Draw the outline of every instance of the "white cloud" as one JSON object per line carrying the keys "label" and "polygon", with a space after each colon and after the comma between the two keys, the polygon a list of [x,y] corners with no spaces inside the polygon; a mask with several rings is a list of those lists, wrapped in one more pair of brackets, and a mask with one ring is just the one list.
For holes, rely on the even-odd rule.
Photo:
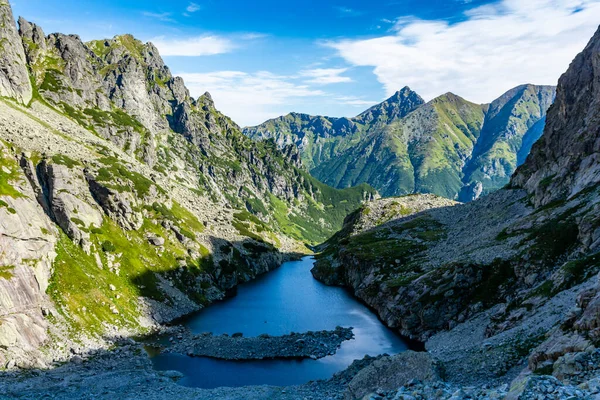
{"label": "white cloud", "polygon": [[146,17],[156,19],[165,22],[175,22],[175,21],[171,16],[172,14],[168,12],[158,13],[144,11],[143,13],[142,11],[142,15]]}
{"label": "white cloud", "polygon": [[357,97],[351,96],[341,96],[334,99],[337,102],[347,105],[355,107],[370,107],[378,103],[378,101],[366,100]]}
{"label": "white cloud", "polygon": [[466,13],[468,20],[449,25],[446,21],[427,21],[404,17],[397,20],[393,34],[370,39],[332,41],[324,44],[332,48],[351,65],[373,67],[374,73],[390,95],[407,84],[428,100],[449,90],[472,101],[488,102],[507,90],[522,83],[555,84],[576,54],[580,52],[598,27],[600,12],[600,0],[504,0],[494,5],[474,8]]}
{"label": "white cloud", "polygon": [[162,56],[205,56],[222,54],[230,52],[236,47],[231,40],[223,37],[206,35],[208,36],[203,36],[181,39],[168,39],[164,37],[158,37],[150,40],[159,50]]}
{"label": "white cloud", "polygon": [[349,69],[347,68],[318,68],[314,69],[304,70],[300,72],[300,76],[307,78],[306,83],[321,85],[352,82],[351,78],[341,75]]}
{"label": "white cloud", "polygon": [[287,109],[291,102],[305,98],[307,99],[326,95],[323,91],[312,89],[306,85],[293,83],[294,77],[278,75],[268,72],[249,73],[238,71],[219,71],[207,73],[180,73],[192,95],[196,97],[207,91],[211,93],[217,107],[236,122],[243,125],[256,125],[270,118],[276,117],[292,110]]}
{"label": "white cloud", "polygon": [[266,38],[270,35],[267,34],[254,32],[249,32],[251,33],[245,33],[240,36],[241,39],[244,40],[257,40]]}
{"label": "white cloud", "polygon": [[356,10],[351,8],[345,7],[335,7],[340,17],[356,17],[362,15],[362,12]]}
{"label": "white cloud", "polygon": [[194,13],[200,10],[201,8],[198,4],[191,2],[190,2],[186,9],[186,11],[190,13]]}

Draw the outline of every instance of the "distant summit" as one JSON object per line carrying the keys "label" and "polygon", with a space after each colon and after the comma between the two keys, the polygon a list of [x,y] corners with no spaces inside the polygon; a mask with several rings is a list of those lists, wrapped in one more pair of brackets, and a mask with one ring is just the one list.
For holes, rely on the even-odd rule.
{"label": "distant summit", "polygon": [[398,91],[392,96],[383,102],[370,108],[356,117],[356,119],[361,121],[365,124],[388,124],[398,119],[402,118],[415,109],[426,102],[417,93],[413,91],[407,86]]}

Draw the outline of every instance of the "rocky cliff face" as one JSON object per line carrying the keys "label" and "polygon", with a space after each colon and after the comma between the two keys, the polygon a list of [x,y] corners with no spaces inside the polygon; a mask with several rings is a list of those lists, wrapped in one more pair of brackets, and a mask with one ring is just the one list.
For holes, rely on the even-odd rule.
{"label": "rocky cliff face", "polygon": [[12,11],[9,4],[3,1],[0,6],[0,96],[13,98],[24,104],[28,104],[32,97],[32,88],[28,73],[26,61],[22,43],[19,39],[17,31],[15,27]]}
{"label": "rocky cliff face", "polygon": [[[396,199],[401,211],[390,218],[385,217],[388,205],[378,202],[366,205],[346,220],[345,227],[325,245],[312,274],[327,283],[347,286],[376,311],[387,324],[406,336],[423,341],[431,354],[445,365],[448,380],[465,384],[514,381],[513,397],[524,391],[529,373],[550,374],[568,384],[578,384],[600,374],[596,367],[581,367],[578,360],[592,360],[598,345],[596,304],[600,243],[600,226],[597,212],[600,206],[600,187],[597,180],[594,147],[599,133],[598,106],[598,67],[600,36],[598,32],[560,80],[555,104],[550,108],[544,133],[523,165],[513,176],[510,187],[464,205],[431,204],[433,209],[415,213],[407,204],[418,202],[421,196]],[[374,208],[374,223],[365,224]],[[524,369],[523,362],[528,360],[528,367]]]}
{"label": "rocky cliff face", "polygon": [[7,357],[5,353],[0,354],[0,366],[14,366],[17,360],[25,358],[29,352],[36,351],[48,338],[48,323],[45,317],[53,307],[52,303],[46,293],[52,273],[52,265],[55,258],[56,229],[50,219],[38,205],[34,191],[20,171],[19,165],[7,145],[0,143],[1,170],[0,175],[0,233],[0,331],[0,346],[15,353]]}
{"label": "rocky cliff face", "polygon": [[600,123],[600,61],[598,55],[600,51],[600,31],[598,31],[584,50],[573,61],[568,71],[560,78],[555,103],[549,111],[546,128],[542,137],[533,147],[532,151],[526,162],[515,175],[512,182],[515,186],[523,187],[533,194],[536,205],[548,204],[553,201],[571,198],[586,189],[595,185],[599,180],[598,147],[598,139]]}
{"label": "rocky cliff face", "polygon": [[[378,189],[383,196],[392,196],[413,193],[431,193],[462,201],[470,201],[500,188],[509,182],[510,176],[528,153],[532,145],[539,137],[543,129],[546,111],[554,97],[554,88],[549,86],[522,85],[509,91],[489,105],[473,104],[449,92],[426,104],[417,94],[406,87],[389,99],[352,119],[337,119],[301,115],[301,121],[294,120],[298,113],[269,121],[257,127],[244,129],[247,135],[257,139],[273,138],[278,145],[295,144],[300,150],[305,165],[316,178],[336,187],[348,187],[366,182]],[[333,129],[335,122],[339,125],[342,120],[348,122],[339,130]]]}
{"label": "rocky cliff face", "polygon": [[[19,30],[26,52],[28,64],[40,95],[45,101],[87,129],[109,140],[132,156],[154,168],[157,172],[173,176],[191,186],[242,209],[247,208],[271,222],[278,223],[268,209],[277,208],[271,194],[288,202],[294,200],[302,202],[309,196],[318,202],[324,199],[322,185],[294,166],[294,154],[282,154],[267,143],[256,144],[244,137],[235,123],[218,111],[208,93],[198,99],[192,99],[182,80],[172,75],[151,42],[144,44],[129,35],[84,43],[75,35],[52,34],[47,37],[40,27],[20,17]],[[347,195],[352,198],[348,206],[338,202],[333,208],[339,208],[336,218],[325,215],[308,219],[309,226],[303,226],[304,233],[294,230],[294,237],[317,242],[324,239],[334,226],[339,227],[346,212],[375,193],[371,188],[346,191],[340,199]],[[308,204],[301,204],[298,214],[306,214]],[[278,220],[288,219],[288,214],[282,212]]]}

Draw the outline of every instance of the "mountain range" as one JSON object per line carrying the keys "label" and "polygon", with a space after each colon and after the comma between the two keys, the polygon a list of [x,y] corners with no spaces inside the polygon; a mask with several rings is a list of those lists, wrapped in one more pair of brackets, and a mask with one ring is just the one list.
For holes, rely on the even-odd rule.
{"label": "mountain range", "polygon": [[426,103],[417,93],[406,86],[388,99],[353,118],[334,118],[292,113],[266,122],[256,127],[243,128],[246,135],[257,140],[273,139],[280,148],[294,144],[299,150],[304,166],[316,178],[335,187],[344,188],[364,183],[370,184],[384,196],[391,196],[415,193],[431,193],[462,201],[469,201],[496,190],[507,184],[512,173],[524,160],[534,142],[540,137],[544,127],[546,111],[554,100],[555,86],[522,85],[511,90],[489,104],[475,104],[449,92]]}
{"label": "mountain range", "polygon": [[[449,93],[426,102],[408,88],[354,118],[331,118],[292,114],[244,131],[217,109],[209,93],[193,99],[182,79],[173,76],[154,46],[127,35],[84,43],[77,35],[45,34],[41,27],[20,17],[17,28],[8,1],[0,3],[0,397],[16,398],[281,399],[331,398],[342,399],[479,399],[596,398],[600,390],[600,99],[600,28],[559,81],[557,87],[525,85],[517,87],[488,105],[475,104]],[[174,342],[178,360],[196,354],[193,345],[210,337],[220,343],[277,341],[271,336],[187,334],[176,321],[234,293],[237,286],[307,253],[316,257],[312,275],[325,284],[340,286],[369,306],[386,326],[403,337],[411,349],[398,354],[366,356],[328,379],[296,386],[199,389],[178,384],[179,372],[155,370],[145,347],[149,340]],[[339,333],[352,330],[340,327],[336,331],[286,334],[285,350],[317,348],[326,357],[330,349],[320,338],[340,338]],[[310,350],[305,365],[316,365]],[[266,354],[279,354],[275,345]]]}

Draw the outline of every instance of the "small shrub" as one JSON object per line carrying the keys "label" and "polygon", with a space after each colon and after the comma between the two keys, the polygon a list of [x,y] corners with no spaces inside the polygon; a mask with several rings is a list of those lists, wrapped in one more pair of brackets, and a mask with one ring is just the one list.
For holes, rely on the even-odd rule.
{"label": "small shrub", "polygon": [[111,241],[107,240],[102,243],[102,250],[107,253],[114,252],[116,249],[115,245],[111,242]]}

